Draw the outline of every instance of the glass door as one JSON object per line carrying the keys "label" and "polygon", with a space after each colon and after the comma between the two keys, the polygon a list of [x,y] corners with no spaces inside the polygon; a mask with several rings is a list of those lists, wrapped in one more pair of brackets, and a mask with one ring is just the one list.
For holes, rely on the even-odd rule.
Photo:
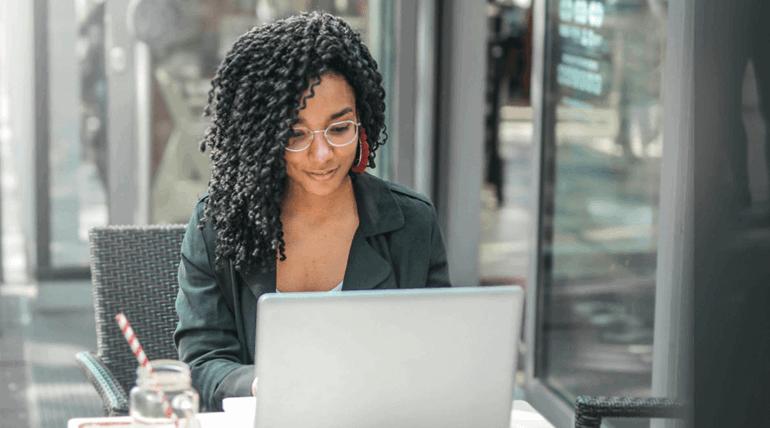
{"label": "glass door", "polygon": [[[577,395],[650,396],[652,378],[653,334],[661,168],[664,93],[661,89],[665,55],[668,2],[661,0],[548,0],[545,17],[546,28],[540,237],[538,338],[534,376],[571,406]],[[619,420],[610,422],[615,426],[648,426],[648,421]]]}

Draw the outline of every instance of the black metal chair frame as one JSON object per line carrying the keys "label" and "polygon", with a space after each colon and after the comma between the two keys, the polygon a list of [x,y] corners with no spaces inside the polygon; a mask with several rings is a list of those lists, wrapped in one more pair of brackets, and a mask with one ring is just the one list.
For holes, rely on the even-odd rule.
{"label": "black metal chair frame", "polygon": [[110,416],[127,415],[129,410],[128,392],[135,383],[138,363],[115,320],[115,315],[124,312],[149,359],[179,359],[172,336],[178,322],[175,307],[175,301],[178,290],[178,273],[181,245],[187,225],[171,225],[167,226],[110,226],[95,228],[90,231],[90,248],[97,340],[97,354],[90,352],[81,352],[76,355],[77,364],[101,397],[105,415]]}
{"label": "black metal chair frame", "polygon": [[642,398],[620,397],[586,396],[578,396],[575,403],[575,428],[600,428],[603,418],[674,418],[681,419],[685,417],[686,407],[683,402],[665,398]]}

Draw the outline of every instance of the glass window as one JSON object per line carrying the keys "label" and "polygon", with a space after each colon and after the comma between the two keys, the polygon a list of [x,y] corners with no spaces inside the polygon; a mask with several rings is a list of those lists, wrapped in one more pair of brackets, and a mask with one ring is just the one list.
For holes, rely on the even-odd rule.
{"label": "glass window", "polygon": [[[661,82],[666,43],[667,1],[660,0],[553,0],[547,3],[546,77],[544,122],[543,219],[541,266],[544,287],[536,375],[570,404],[579,395],[649,396],[651,387],[652,355],[662,133],[662,110],[664,99]],[[648,426],[648,421],[618,420],[609,422],[615,426]]]}
{"label": "glass window", "polygon": [[107,224],[106,167],[106,90],[104,67],[104,2],[92,0],[62,1],[48,0],[48,7],[49,135],[48,147],[49,173],[48,209],[50,233],[50,265],[41,268],[88,267],[88,232],[91,227]]}
{"label": "glass window", "polygon": [[[184,2],[129,2],[135,7],[125,12],[134,19],[130,28],[149,45],[150,90],[143,108],[149,112],[149,181],[136,180],[149,188],[141,191],[149,197],[149,219],[136,219],[153,223],[187,223],[194,202],[205,192],[209,178],[209,156],[197,151],[209,119],[202,117],[211,80],[220,62],[235,39],[255,25],[309,10],[327,11],[341,17],[362,35],[378,62],[387,82],[392,32],[388,23],[392,8],[389,3],[376,0],[193,0]],[[41,228],[45,228],[50,265],[42,268],[88,267],[88,229],[108,222],[108,198],[125,196],[118,188],[115,195],[108,195],[108,118],[126,114],[109,110],[105,64],[105,21],[111,19],[105,0],[82,0],[58,1],[48,0],[49,127],[48,158],[48,203],[41,211]],[[375,173],[383,174],[390,158],[384,149]],[[121,171],[120,176],[135,177],[135,171]]]}

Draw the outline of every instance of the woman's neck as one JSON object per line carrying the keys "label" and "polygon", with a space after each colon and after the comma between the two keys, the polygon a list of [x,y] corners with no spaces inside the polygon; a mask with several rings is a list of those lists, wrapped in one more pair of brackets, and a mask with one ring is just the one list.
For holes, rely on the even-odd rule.
{"label": "woman's neck", "polygon": [[307,192],[301,186],[288,183],[285,194],[281,202],[281,220],[285,222],[291,219],[298,218],[308,219],[314,222],[322,222],[329,218],[347,214],[356,209],[355,197],[351,179],[348,175],[339,188],[329,195],[319,195]]}

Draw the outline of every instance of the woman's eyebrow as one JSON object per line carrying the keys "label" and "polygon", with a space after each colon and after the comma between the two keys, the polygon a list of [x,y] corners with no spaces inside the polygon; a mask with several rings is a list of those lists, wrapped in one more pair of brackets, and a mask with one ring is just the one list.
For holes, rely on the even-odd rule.
{"label": "woman's eyebrow", "polygon": [[[349,107],[347,107],[342,110],[336,113],[332,114],[329,118],[329,120],[333,120],[343,116],[353,111],[353,109]],[[304,118],[298,117],[297,122],[297,124],[304,124],[305,122]]]}
{"label": "woman's eyebrow", "polygon": [[348,113],[352,112],[353,110],[349,107],[347,107],[345,108],[339,112],[332,115],[330,117],[331,120],[336,119],[343,116]]}

